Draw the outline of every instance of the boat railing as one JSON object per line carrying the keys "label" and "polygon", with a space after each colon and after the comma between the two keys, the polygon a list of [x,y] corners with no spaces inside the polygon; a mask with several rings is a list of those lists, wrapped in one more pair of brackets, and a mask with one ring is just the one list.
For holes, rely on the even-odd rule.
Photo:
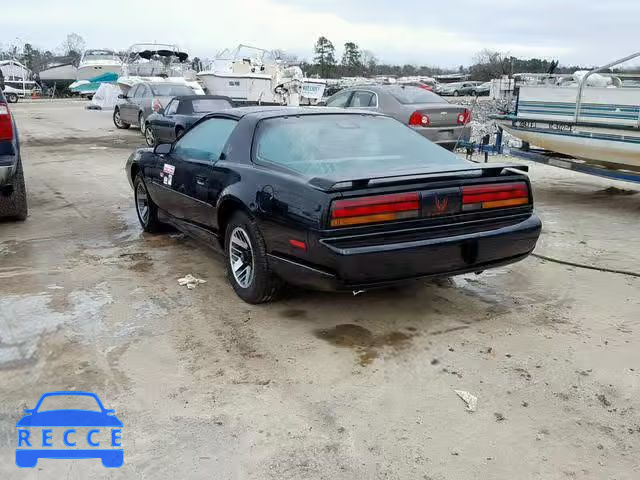
{"label": "boat railing", "polygon": [[601,71],[606,70],[615,66],[626,62],[635,58],[640,57],[640,51],[618,60],[612,62],[608,64],[592,70],[585,74],[585,75],[579,83],[578,92],[576,100],[576,105],[574,121],[578,123],[581,111],[583,91],[587,83],[588,78],[592,75]]}

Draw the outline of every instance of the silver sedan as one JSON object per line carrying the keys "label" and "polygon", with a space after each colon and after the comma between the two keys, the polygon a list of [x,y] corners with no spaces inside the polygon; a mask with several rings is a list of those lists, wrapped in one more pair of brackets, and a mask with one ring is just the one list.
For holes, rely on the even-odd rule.
{"label": "silver sedan", "polygon": [[423,88],[414,86],[392,85],[364,85],[351,87],[341,90],[326,100],[326,105],[330,107],[337,107],[370,110],[383,113],[396,119],[412,128],[430,140],[448,149],[452,149],[460,142],[469,140],[471,132],[469,124],[471,118],[470,111],[463,106],[451,104],[441,97]]}

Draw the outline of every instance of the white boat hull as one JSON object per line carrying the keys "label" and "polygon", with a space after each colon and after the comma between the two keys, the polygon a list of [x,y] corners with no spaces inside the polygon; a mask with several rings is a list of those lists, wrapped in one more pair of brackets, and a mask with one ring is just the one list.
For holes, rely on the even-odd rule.
{"label": "white boat hull", "polygon": [[98,76],[103,75],[107,73],[114,73],[118,75],[122,74],[122,64],[108,64],[104,64],[94,65],[82,65],[82,64],[78,67],[76,80],[89,80]]}
{"label": "white boat hull", "polygon": [[49,82],[74,82],[77,78],[77,69],[74,65],[70,64],[56,66],[43,70],[39,73],[39,76],[42,81]]}
{"label": "white boat hull", "polygon": [[531,145],[586,161],[607,163],[636,168],[640,168],[640,132],[625,131],[610,129],[579,129],[575,127],[573,133],[558,131],[539,131],[514,127],[511,122],[503,124],[504,130]]}
{"label": "white boat hull", "polygon": [[267,103],[271,103],[276,101],[271,85],[271,77],[268,75],[254,74],[256,75],[240,75],[212,72],[202,72],[197,75],[202,81],[211,95],[217,95],[226,96],[236,101],[259,101]]}

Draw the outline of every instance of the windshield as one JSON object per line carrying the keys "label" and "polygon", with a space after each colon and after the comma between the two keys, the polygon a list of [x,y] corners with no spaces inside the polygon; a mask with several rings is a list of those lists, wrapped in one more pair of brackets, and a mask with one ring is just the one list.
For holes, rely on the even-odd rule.
{"label": "windshield", "polygon": [[158,96],[172,96],[193,95],[194,91],[189,87],[185,85],[156,84],[152,84],[151,88],[154,94]]}
{"label": "windshield", "polygon": [[388,117],[359,115],[308,115],[296,117],[286,117],[264,120],[258,125],[256,162],[279,165],[309,177],[328,175],[342,177],[383,176],[422,169],[432,170],[434,166],[461,167],[468,165],[465,161],[438,146],[399,122]]}
{"label": "windshield", "polygon": [[95,411],[102,411],[94,397],[85,395],[54,395],[45,397],[38,409],[38,412],[66,409],[75,409]]}
{"label": "windshield", "polygon": [[231,108],[230,102],[224,99],[196,99],[192,101],[192,107],[194,113],[202,113],[209,112],[222,109]]}
{"label": "windshield", "polygon": [[446,100],[435,94],[423,88],[411,86],[392,86],[384,89],[402,104],[412,104],[435,103],[446,103]]}

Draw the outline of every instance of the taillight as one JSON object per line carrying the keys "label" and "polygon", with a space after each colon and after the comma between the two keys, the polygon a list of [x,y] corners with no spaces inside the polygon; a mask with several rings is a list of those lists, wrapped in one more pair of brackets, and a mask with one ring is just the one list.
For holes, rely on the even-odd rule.
{"label": "taillight", "polygon": [[471,120],[471,112],[469,109],[465,109],[464,112],[460,113],[457,118],[457,123],[463,125],[464,125],[468,124]]}
{"label": "taillight", "polygon": [[420,126],[424,127],[430,125],[430,117],[427,115],[417,111],[410,116],[409,121],[409,126]]}
{"label": "taillight", "polygon": [[162,109],[162,105],[160,101],[158,99],[154,98],[152,102],[152,108],[154,112],[158,112]]}
{"label": "taillight", "polygon": [[6,103],[0,103],[0,141],[9,141],[13,140],[13,127],[11,114],[8,107]]}
{"label": "taillight", "polygon": [[403,219],[415,218],[419,217],[420,199],[418,192],[384,195],[333,201],[331,208],[331,219],[330,223],[332,227],[339,227],[391,221]]}
{"label": "taillight", "polygon": [[472,186],[466,186],[462,187],[462,207],[463,211],[525,205],[529,203],[529,190],[526,182],[514,182],[488,185]]}

